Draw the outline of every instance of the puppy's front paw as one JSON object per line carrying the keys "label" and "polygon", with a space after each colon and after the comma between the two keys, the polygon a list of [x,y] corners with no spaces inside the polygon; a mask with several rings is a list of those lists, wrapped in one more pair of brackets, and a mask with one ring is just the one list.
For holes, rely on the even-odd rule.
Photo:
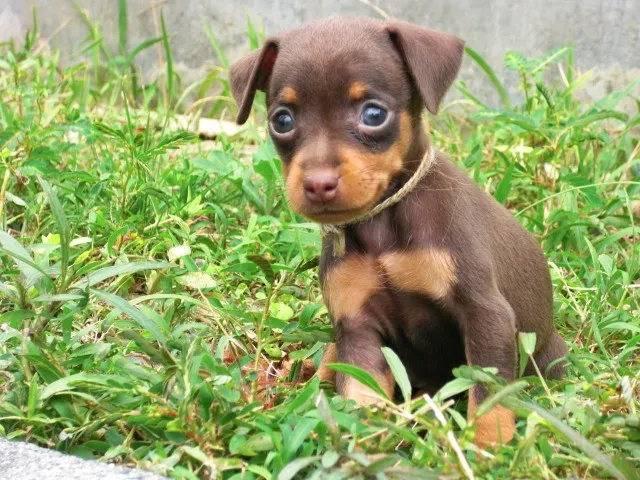
{"label": "puppy's front paw", "polygon": [[507,443],[513,438],[516,429],[515,424],[515,416],[512,411],[498,404],[486,413],[475,420],[475,437],[474,442],[479,448],[486,449],[490,447],[496,447]]}
{"label": "puppy's front paw", "polygon": [[335,371],[331,369],[326,367],[327,364],[334,363],[338,361],[337,355],[337,351],[335,343],[327,343],[325,347],[324,353],[319,365],[316,375],[320,380],[321,382],[325,382],[335,384],[336,375]]}
{"label": "puppy's front paw", "polygon": [[[355,401],[358,405],[363,406],[379,404],[383,404],[385,400],[380,394],[351,377],[345,379],[340,393],[346,398]],[[389,399],[393,399],[395,384],[395,379],[391,371],[383,373],[371,373]]]}
{"label": "puppy's front paw", "polygon": [[370,388],[352,379],[348,379],[345,384],[343,394],[344,397],[350,400],[354,400],[358,405],[362,406],[373,405],[383,403],[383,399],[380,395]]}

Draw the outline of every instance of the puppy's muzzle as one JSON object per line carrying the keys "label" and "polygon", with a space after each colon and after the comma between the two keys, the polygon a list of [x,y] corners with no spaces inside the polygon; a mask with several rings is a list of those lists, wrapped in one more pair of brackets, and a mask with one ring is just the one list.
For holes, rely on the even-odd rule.
{"label": "puppy's muzzle", "polygon": [[320,169],[311,171],[305,174],[302,182],[305,196],[307,200],[313,203],[325,203],[330,202],[335,199],[338,191],[339,177],[335,172],[325,169]]}

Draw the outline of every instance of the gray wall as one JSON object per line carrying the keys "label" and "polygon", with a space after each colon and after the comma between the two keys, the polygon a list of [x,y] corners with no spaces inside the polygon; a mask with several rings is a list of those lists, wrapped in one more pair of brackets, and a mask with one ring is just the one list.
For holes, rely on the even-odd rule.
{"label": "gray wall", "polygon": [[[640,76],[640,0],[378,0],[371,1],[394,17],[456,34],[465,40],[489,62],[506,81],[512,94],[517,94],[517,83],[503,67],[504,52],[516,50],[528,56],[539,56],[552,48],[568,44],[574,45],[577,66],[583,71],[597,67],[583,95],[592,98],[599,98],[613,89],[621,88]],[[264,26],[264,33],[268,35],[318,17],[340,14],[377,15],[372,6],[360,1],[317,0],[311,1],[289,0],[129,0],[129,47],[133,48],[142,41],[158,34],[159,8],[163,8],[167,26],[172,36],[172,48],[176,67],[186,83],[202,78],[215,62],[213,52],[204,33],[203,23],[208,21],[232,61],[247,50],[246,15],[250,15],[253,21]],[[87,29],[72,0],[0,0],[0,41],[12,36],[23,37],[25,29],[31,27],[31,8],[37,6],[42,37],[50,40],[51,45],[61,49],[65,59],[79,50],[81,41],[87,36]],[[103,34],[116,51],[118,9],[116,0],[76,0],[76,4],[87,11],[90,17],[101,25]],[[461,76],[479,97],[497,106],[497,98],[484,76],[471,61],[466,60]],[[161,67],[158,48],[149,51],[139,59],[147,77],[152,78]]]}

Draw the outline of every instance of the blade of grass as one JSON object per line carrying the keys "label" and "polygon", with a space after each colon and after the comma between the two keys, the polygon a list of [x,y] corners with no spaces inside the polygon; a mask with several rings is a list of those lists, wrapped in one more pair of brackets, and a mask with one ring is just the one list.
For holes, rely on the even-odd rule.
{"label": "blade of grass", "polygon": [[508,109],[512,108],[508,93],[498,78],[494,71],[479,53],[478,53],[469,46],[465,46],[465,51],[468,56],[472,58],[488,77],[491,83],[492,83],[501,99],[504,108]]}
{"label": "blade of grass", "polygon": [[510,399],[509,402],[521,408],[534,412],[545,420],[558,432],[568,438],[572,442],[589,457],[601,464],[605,469],[617,479],[622,480],[626,480],[631,477],[625,476],[613,463],[611,459],[600,451],[597,447],[575,430],[556,417],[546,410],[533,403],[524,401],[517,399]]}
{"label": "blade of grass", "polygon": [[370,373],[353,365],[338,363],[331,363],[326,365],[326,367],[341,373],[345,373],[365,386],[369,388],[379,395],[384,399],[389,400],[388,396],[375,379]]}
{"label": "blade of grass", "polygon": [[165,102],[165,108],[169,109],[171,102],[174,97],[174,89],[173,78],[174,76],[172,55],[167,31],[163,12],[162,11],[160,16],[161,22],[162,41],[165,53],[167,82],[167,96]]}
{"label": "blade of grass", "polygon": [[205,23],[205,32],[214,51],[219,61],[221,66],[225,69],[229,69],[229,62],[227,57],[221,47],[219,42],[215,36],[208,23]]}
{"label": "blade of grass", "polygon": [[155,270],[172,268],[176,267],[172,263],[164,262],[145,261],[143,262],[134,262],[106,267],[100,269],[87,275],[73,285],[76,288],[84,289],[95,285],[109,278],[138,272],[145,270]]}
{"label": "blade of grass", "polygon": [[167,340],[166,336],[160,329],[156,323],[148,317],[140,310],[123,298],[117,295],[95,289],[91,289],[91,292],[96,296],[104,300],[111,305],[132,318],[145,330],[149,331],[154,338],[163,345],[165,345]]}
{"label": "blade of grass", "polygon": [[126,56],[127,52],[127,0],[118,0],[118,29],[119,51],[120,55]]}
{"label": "blade of grass", "polygon": [[406,369],[397,354],[391,349],[387,347],[382,347],[382,352],[391,370],[396,381],[400,387],[404,401],[408,403],[411,400],[412,392],[411,384]]}
{"label": "blade of grass", "polygon": [[31,258],[28,252],[19,242],[6,232],[0,230],[0,252],[5,252],[13,258],[17,265],[24,280],[24,285],[28,288],[34,284],[41,277],[48,274],[47,271],[35,263]]}
{"label": "blade of grass", "polygon": [[59,287],[60,294],[65,290],[67,283],[67,275],[69,264],[69,246],[71,235],[71,228],[68,221],[61,204],[57,196],[50,185],[43,178],[39,177],[38,179],[47,196],[52,210],[52,214],[60,237],[61,261]]}

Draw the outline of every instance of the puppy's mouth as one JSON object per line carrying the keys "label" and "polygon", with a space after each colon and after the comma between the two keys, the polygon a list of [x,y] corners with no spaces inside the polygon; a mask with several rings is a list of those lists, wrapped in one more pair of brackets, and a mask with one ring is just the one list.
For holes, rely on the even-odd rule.
{"label": "puppy's mouth", "polygon": [[342,208],[336,208],[329,205],[321,205],[301,213],[317,223],[327,224],[347,222],[354,219],[369,210],[369,206],[365,206],[357,208],[350,208],[346,209]]}
{"label": "puppy's mouth", "polygon": [[289,197],[290,202],[294,210],[298,213],[320,224],[326,224],[347,223],[366,213],[379,202],[388,186],[388,182],[378,182],[368,188],[361,188],[354,192],[349,192],[339,186],[336,190],[336,194],[334,198],[318,201],[310,201],[302,195],[297,195],[293,197]]}
{"label": "puppy's mouth", "polygon": [[375,193],[370,192],[366,201],[362,203],[350,202],[341,195],[333,201],[317,203],[304,202],[307,203],[297,212],[318,223],[325,224],[344,223],[353,220],[371,210],[381,199],[385,190],[385,185],[381,184],[375,188]]}

